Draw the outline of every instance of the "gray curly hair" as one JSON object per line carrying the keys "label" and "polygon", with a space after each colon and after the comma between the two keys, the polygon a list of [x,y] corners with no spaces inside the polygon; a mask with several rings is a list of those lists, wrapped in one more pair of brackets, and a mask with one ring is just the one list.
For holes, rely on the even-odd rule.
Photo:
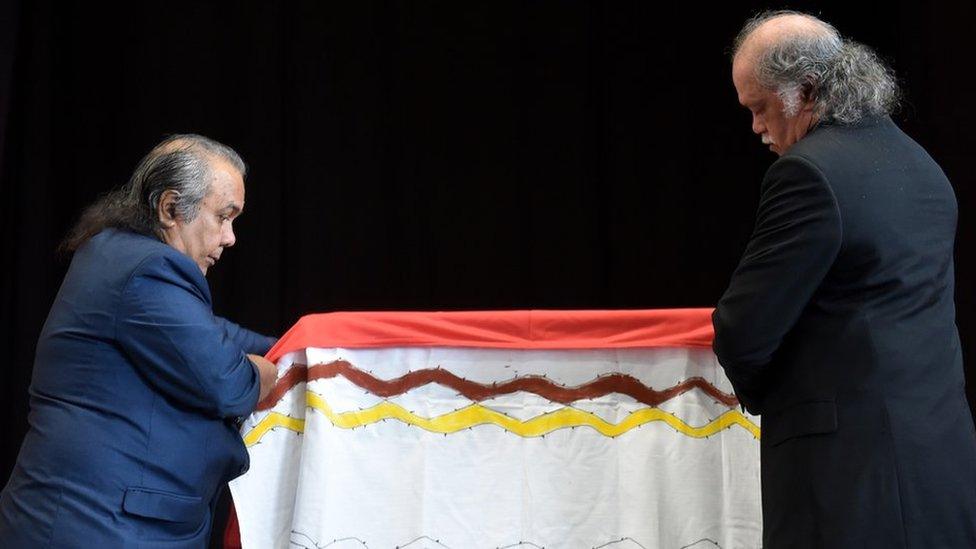
{"label": "gray curly hair", "polygon": [[819,25],[823,32],[791,34],[775,42],[759,53],[755,67],[755,74],[760,85],[777,93],[784,105],[784,114],[793,116],[798,112],[804,88],[811,90],[816,114],[821,121],[843,125],[854,124],[867,117],[890,114],[899,105],[900,91],[893,72],[869,47],[842,37],[833,26],[811,15],[795,11],[780,10],[761,12],[747,21],[734,41],[732,54],[733,60],[750,35],[765,22],[781,16],[794,15],[806,18]]}

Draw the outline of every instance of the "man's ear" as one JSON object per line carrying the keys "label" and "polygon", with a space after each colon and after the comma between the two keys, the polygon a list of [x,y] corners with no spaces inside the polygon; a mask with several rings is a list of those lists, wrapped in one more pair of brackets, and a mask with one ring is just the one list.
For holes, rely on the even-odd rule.
{"label": "man's ear", "polygon": [[808,107],[812,107],[817,95],[817,87],[811,79],[807,78],[801,86],[800,90],[802,102]]}
{"label": "man's ear", "polygon": [[172,189],[167,189],[161,194],[157,209],[157,215],[160,222],[163,226],[168,228],[176,225],[176,206],[181,194],[177,191]]}

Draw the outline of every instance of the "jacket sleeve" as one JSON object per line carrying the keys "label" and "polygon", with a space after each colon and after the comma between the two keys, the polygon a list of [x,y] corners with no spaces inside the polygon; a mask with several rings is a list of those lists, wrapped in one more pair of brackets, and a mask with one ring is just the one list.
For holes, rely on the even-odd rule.
{"label": "jacket sleeve", "polygon": [[741,403],[752,413],[761,414],[766,370],[787,333],[791,330],[829,270],[840,249],[842,238],[841,220],[835,197],[822,172],[807,160],[797,157],[783,157],[771,166],[764,179],[754,232],[726,291],[713,314],[714,338],[713,349],[731,382]]}
{"label": "jacket sleeve", "polygon": [[265,355],[277,341],[277,339],[260,334],[244,328],[233,322],[218,316],[214,316],[215,320],[223,326],[224,332],[228,338],[235,342],[245,353]]}
{"label": "jacket sleeve", "polygon": [[239,344],[212,313],[206,282],[194,265],[166,256],[161,255],[148,258],[133,273],[123,291],[116,321],[116,338],[124,351],[149,383],[171,400],[217,418],[232,418],[246,415],[253,411],[258,399],[260,384],[258,373]]}

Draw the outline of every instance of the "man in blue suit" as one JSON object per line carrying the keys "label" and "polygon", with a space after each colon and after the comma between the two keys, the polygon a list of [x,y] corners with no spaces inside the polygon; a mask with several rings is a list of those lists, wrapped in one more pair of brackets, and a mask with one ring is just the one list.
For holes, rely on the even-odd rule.
{"label": "man in blue suit", "polygon": [[801,13],[770,13],[749,21],[736,42],[732,75],[740,103],[753,113],[753,131],[779,156],[764,176],[754,232],[728,289],[714,312],[715,351],[745,408],[762,415],[761,466],[764,549],[922,548],[926,549],[976,547],[976,436],[964,390],[963,369],[953,301],[953,248],[958,208],[950,183],[934,160],[888,118],[898,91],[891,73],[867,47],[841,37],[831,25]]}
{"label": "man in blue suit", "polygon": [[164,140],[141,161],[128,184],[97,202],[86,211],[64,245],[75,254],[39,338],[30,391],[30,426],[11,476],[0,497],[0,547],[200,548],[208,543],[213,510],[222,485],[246,471],[249,460],[235,420],[250,413],[276,380],[276,367],[261,357],[275,341],[213,315],[206,272],[235,241],[232,223],[244,207],[244,164],[233,149],[199,135],[177,135]]}

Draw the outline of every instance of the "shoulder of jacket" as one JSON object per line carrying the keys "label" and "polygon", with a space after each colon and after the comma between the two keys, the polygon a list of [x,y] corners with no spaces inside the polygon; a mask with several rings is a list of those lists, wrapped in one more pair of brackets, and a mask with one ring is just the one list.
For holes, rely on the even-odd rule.
{"label": "shoulder of jacket", "polygon": [[829,127],[820,130],[800,140],[787,150],[778,161],[788,161],[792,159],[798,159],[816,168],[822,172],[824,165],[829,163],[833,147],[842,146],[846,136],[839,135],[835,129]]}
{"label": "shoulder of jacket", "polygon": [[809,154],[806,149],[798,149],[795,145],[771,164],[767,170],[765,179],[770,179],[778,175],[797,173],[798,169],[803,172],[815,175],[817,179],[829,184],[828,178],[826,172],[824,160],[818,154]]}
{"label": "shoulder of jacket", "polygon": [[137,276],[151,274],[160,278],[183,281],[201,288],[206,287],[206,281],[196,264],[186,255],[167,244],[150,237],[131,233],[119,235],[120,240],[119,245],[123,245],[131,253],[130,260],[133,266],[126,284]]}

